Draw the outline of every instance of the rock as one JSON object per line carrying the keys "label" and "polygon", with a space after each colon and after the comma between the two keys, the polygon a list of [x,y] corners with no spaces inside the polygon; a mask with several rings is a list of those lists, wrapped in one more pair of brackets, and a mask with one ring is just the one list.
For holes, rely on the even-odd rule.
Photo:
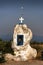
{"label": "rock", "polygon": [[[26,60],[35,58],[37,56],[37,52],[36,49],[32,48],[31,49],[30,42],[32,38],[32,31],[28,28],[26,24],[21,25],[17,24],[14,28],[13,40],[12,47],[15,55],[14,58],[16,61],[26,61]],[[19,35],[23,35],[23,45],[18,45],[20,46],[17,45],[18,41],[17,43],[17,36]]]}
{"label": "rock", "polygon": [[14,57],[12,54],[8,53],[7,53],[3,56],[5,56],[5,59],[6,61],[13,60],[13,56]]}

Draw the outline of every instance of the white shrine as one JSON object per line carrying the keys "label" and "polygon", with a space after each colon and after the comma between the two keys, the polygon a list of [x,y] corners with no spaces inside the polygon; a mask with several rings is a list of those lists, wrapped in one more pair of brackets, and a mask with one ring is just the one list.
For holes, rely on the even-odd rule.
{"label": "white shrine", "polygon": [[26,60],[35,58],[37,56],[37,52],[36,49],[35,49],[30,46],[30,42],[32,38],[32,33],[31,29],[28,28],[26,24],[23,24],[23,22],[24,18],[22,16],[20,19],[19,17],[20,23],[21,24],[17,24],[14,28],[13,39],[12,47],[14,52],[14,56],[13,57],[15,61],[26,61]]}

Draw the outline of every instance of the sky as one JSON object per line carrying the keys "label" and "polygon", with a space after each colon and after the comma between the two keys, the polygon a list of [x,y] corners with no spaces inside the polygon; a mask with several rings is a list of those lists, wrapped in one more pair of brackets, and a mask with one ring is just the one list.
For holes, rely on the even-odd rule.
{"label": "sky", "polygon": [[[20,21],[18,19],[21,15],[25,18],[24,19],[23,23],[27,24],[28,27],[32,30],[33,34],[33,35],[42,36],[43,36],[43,0],[0,0],[0,37],[4,36],[5,35],[9,35],[7,34],[11,35],[13,32],[13,30],[16,24],[18,24]],[[21,10],[21,7],[23,7],[23,10]]]}

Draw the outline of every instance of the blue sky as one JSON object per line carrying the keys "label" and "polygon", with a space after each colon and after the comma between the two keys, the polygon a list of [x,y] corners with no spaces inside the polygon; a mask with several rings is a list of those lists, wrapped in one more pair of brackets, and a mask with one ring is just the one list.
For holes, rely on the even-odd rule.
{"label": "blue sky", "polygon": [[[18,23],[19,23],[18,17],[19,18],[21,15],[22,13],[25,20],[24,21],[24,23],[28,25],[29,29],[30,27],[33,33],[33,35],[42,36],[43,36],[43,0],[0,0],[0,37],[4,35],[11,34],[13,33],[14,26]],[[21,6],[25,7],[24,8],[23,11],[21,10]]]}

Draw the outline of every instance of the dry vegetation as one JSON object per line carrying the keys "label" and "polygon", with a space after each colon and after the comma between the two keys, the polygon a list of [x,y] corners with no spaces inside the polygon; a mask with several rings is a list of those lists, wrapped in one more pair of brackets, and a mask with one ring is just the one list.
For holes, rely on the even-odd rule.
{"label": "dry vegetation", "polygon": [[43,59],[43,42],[37,42],[33,41],[35,42],[31,42],[31,46],[37,50],[37,58],[35,59]]}
{"label": "dry vegetation", "polygon": [[[0,57],[0,63],[5,62],[4,55],[5,53],[9,53],[13,54],[13,51],[11,47],[11,41],[4,41],[0,40],[0,54],[1,52]],[[43,60],[43,42],[38,42],[32,41],[30,45],[34,48],[37,49],[37,56],[35,60],[37,59],[38,60]],[[27,63],[27,65],[28,65],[28,64]]]}

